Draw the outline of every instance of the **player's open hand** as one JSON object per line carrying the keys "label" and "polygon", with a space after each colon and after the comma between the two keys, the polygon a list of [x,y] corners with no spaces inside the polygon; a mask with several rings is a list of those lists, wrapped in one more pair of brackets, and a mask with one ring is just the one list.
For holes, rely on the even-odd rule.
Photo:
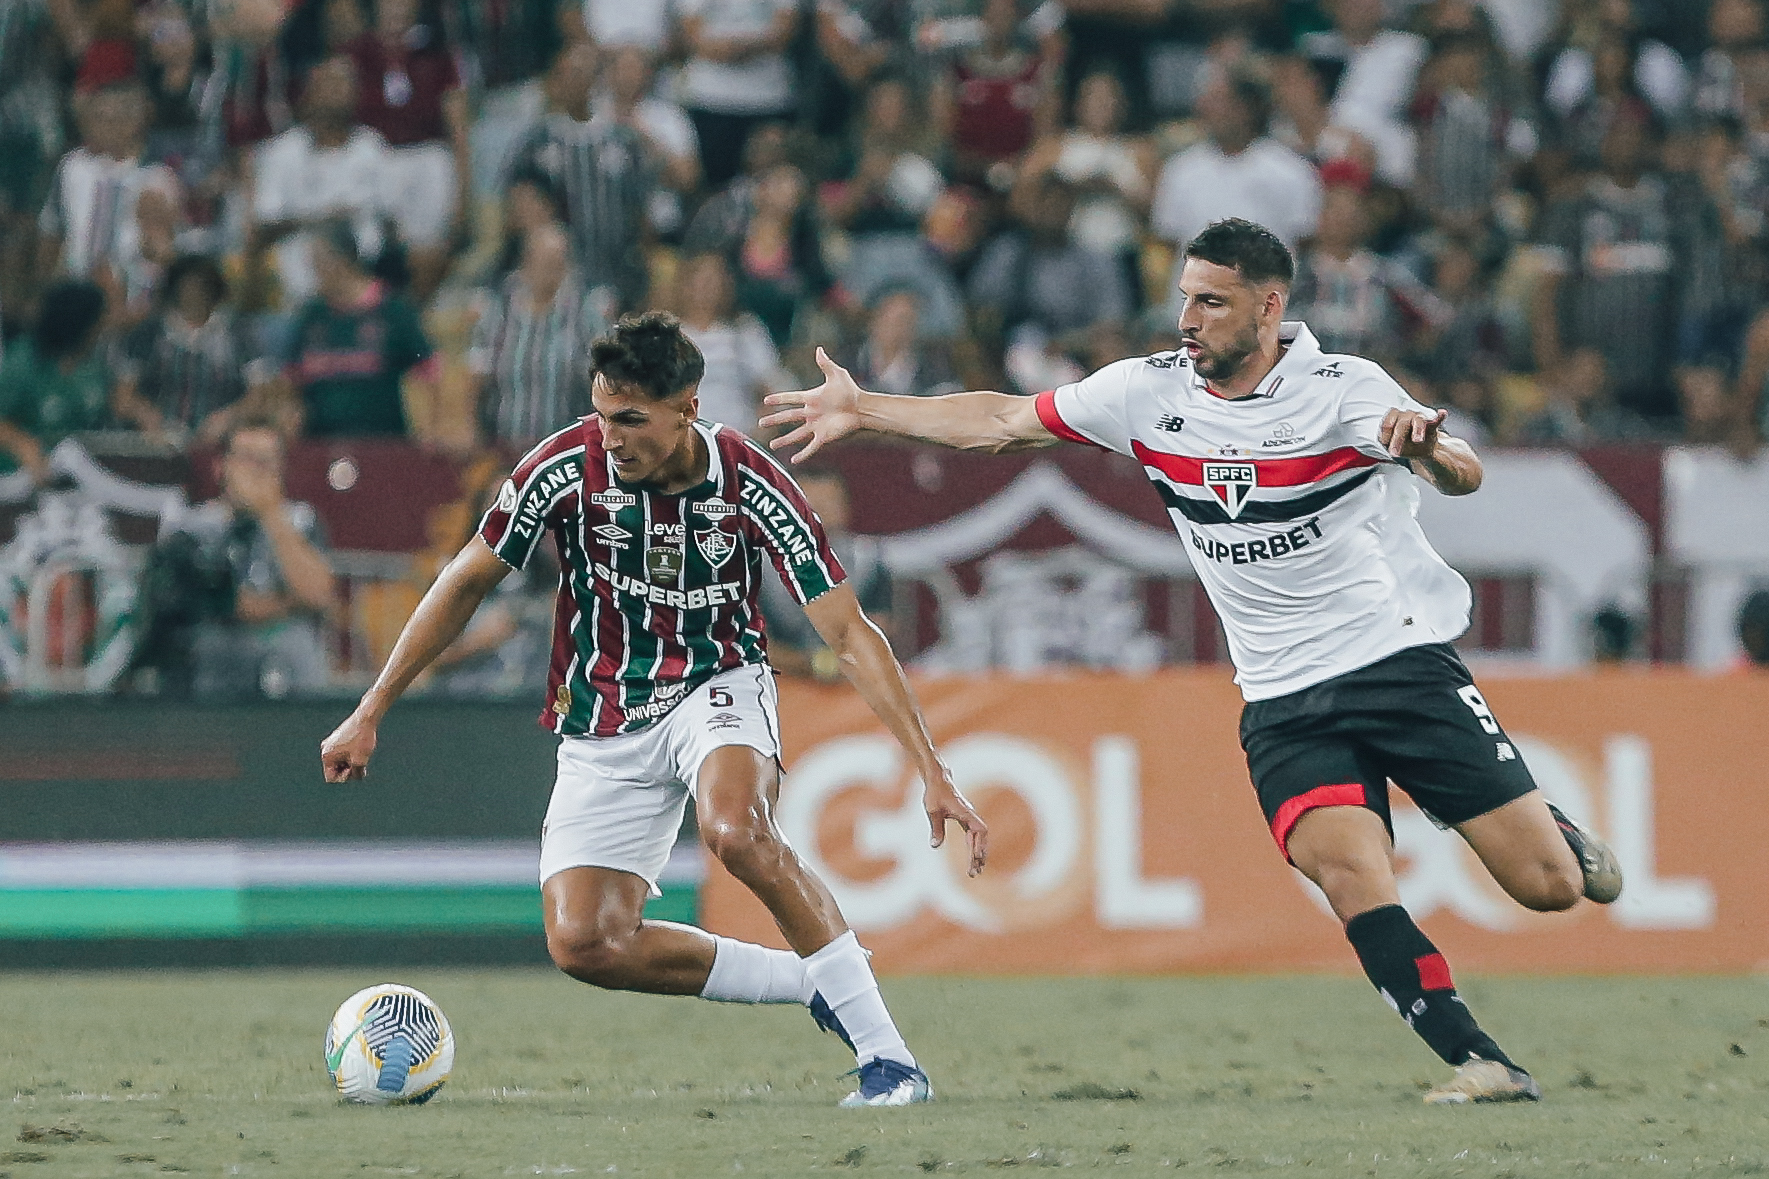
{"label": "player's open hand", "polygon": [[849,372],[837,364],[819,347],[816,352],[816,360],[826,379],[815,389],[771,394],[764,399],[766,405],[778,408],[760,420],[760,427],[769,428],[796,425],[794,429],[772,440],[770,448],[777,449],[798,445],[802,447],[790,458],[795,465],[808,459],[826,444],[840,439],[858,430],[862,424],[858,408],[861,391]]}
{"label": "player's open hand", "polygon": [[342,783],[360,780],[366,777],[368,765],[377,744],[376,726],[353,713],[322,742],[321,753],[324,778],[327,783]]}
{"label": "player's open hand", "polygon": [[1442,427],[1447,418],[1447,409],[1423,414],[1411,410],[1389,409],[1380,425],[1378,433],[1379,444],[1387,448],[1391,456],[1400,459],[1428,458],[1434,454]]}
{"label": "player's open hand", "polygon": [[923,800],[931,828],[931,846],[938,848],[944,844],[948,820],[955,822],[965,831],[969,850],[968,876],[975,877],[983,870],[987,856],[988,830],[986,824],[947,776],[942,775],[925,787]]}

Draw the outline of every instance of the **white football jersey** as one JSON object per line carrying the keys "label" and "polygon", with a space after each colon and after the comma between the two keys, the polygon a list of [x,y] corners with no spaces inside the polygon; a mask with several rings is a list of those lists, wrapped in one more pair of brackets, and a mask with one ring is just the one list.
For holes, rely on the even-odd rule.
{"label": "white football jersey", "polygon": [[1380,423],[1390,408],[1427,412],[1374,362],[1353,356],[1324,354],[1304,323],[1285,322],[1280,333],[1288,349],[1250,397],[1228,400],[1211,392],[1183,352],[1123,360],[1037,398],[1042,423],[1057,436],[1135,457],[1160,494],[1226,631],[1237,682],[1248,702],[1284,695],[1373,663],[1405,648],[1455,639],[1468,625],[1471,596],[1467,583],[1434,552],[1416,521],[1417,477],[1377,442]]}

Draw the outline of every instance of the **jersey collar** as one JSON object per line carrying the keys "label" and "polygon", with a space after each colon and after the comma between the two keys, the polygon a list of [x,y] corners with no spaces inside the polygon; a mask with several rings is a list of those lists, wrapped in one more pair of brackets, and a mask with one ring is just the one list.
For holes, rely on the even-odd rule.
{"label": "jersey collar", "polygon": [[[1247,401],[1275,397],[1286,383],[1304,375],[1317,365],[1324,354],[1315,336],[1303,321],[1283,321],[1280,326],[1279,338],[1285,349],[1277,362],[1250,395],[1232,401]],[[1193,369],[1193,375],[1199,389],[1207,395],[1220,400],[1228,400],[1213,392],[1204,378]]]}

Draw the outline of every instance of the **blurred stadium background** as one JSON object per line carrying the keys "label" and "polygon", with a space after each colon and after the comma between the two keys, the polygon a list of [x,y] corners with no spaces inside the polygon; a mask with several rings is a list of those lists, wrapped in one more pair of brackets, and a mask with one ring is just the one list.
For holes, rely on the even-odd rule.
{"label": "blurred stadium background", "polygon": [[[810,349],[823,343],[872,387],[915,395],[986,386],[1031,393],[1173,340],[1172,257],[1208,219],[1235,214],[1267,222],[1299,250],[1294,308],[1331,348],[1376,356],[1488,457],[1482,493],[1423,505],[1426,532],[1476,589],[1465,652],[1550,793],[1613,840],[1633,883],[1615,910],[1539,919],[1510,910],[1422,815],[1400,816],[1408,902],[1467,971],[1745,971],[1769,961],[1758,871],[1769,658],[1769,37],[1760,0],[819,0],[234,0],[0,0],[0,966],[543,962],[533,874],[552,746],[533,726],[550,615],[548,576],[512,581],[392,721],[366,788],[324,789],[314,755],[517,453],[588,405],[583,342],[617,313],[660,305],[680,312],[708,357],[707,416],[753,430],[760,395],[815,381]],[[998,868],[972,886],[922,847],[899,764],[789,613],[773,617],[791,769],[782,820],[834,883],[886,971],[1101,972],[1348,967],[1332,925],[1270,854],[1233,743],[1235,700],[1219,627],[1155,498],[1131,462],[1076,450],[996,459],[855,443],[810,477],[871,605],[917,672],[938,735],[1002,836]],[[687,830],[655,912],[764,937],[767,925],[699,855]]]}

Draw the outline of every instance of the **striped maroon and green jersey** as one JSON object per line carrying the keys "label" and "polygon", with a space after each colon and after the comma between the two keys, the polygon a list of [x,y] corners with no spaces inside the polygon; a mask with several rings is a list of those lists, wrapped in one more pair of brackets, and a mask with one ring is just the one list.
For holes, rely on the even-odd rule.
{"label": "striped maroon and green jersey", "polygon": [[509,566],[521,571],[545,533],[551,533],[562,560],[546,706],[539,721],[561,735],[611,736],[639,731],[656,722],[708,678],[731,667],[766,663],[766,641],[759,599],[764,555],[800,605],[829,591],[846,577],[818,519],[795,481],[768,453],[735,429],[696,422],[709,454],[708,475],[701,484],[675,496],[621,481],[603,447],[600,419],[591,415],[544,439],[520,461],[480,526],[480,537]]}

